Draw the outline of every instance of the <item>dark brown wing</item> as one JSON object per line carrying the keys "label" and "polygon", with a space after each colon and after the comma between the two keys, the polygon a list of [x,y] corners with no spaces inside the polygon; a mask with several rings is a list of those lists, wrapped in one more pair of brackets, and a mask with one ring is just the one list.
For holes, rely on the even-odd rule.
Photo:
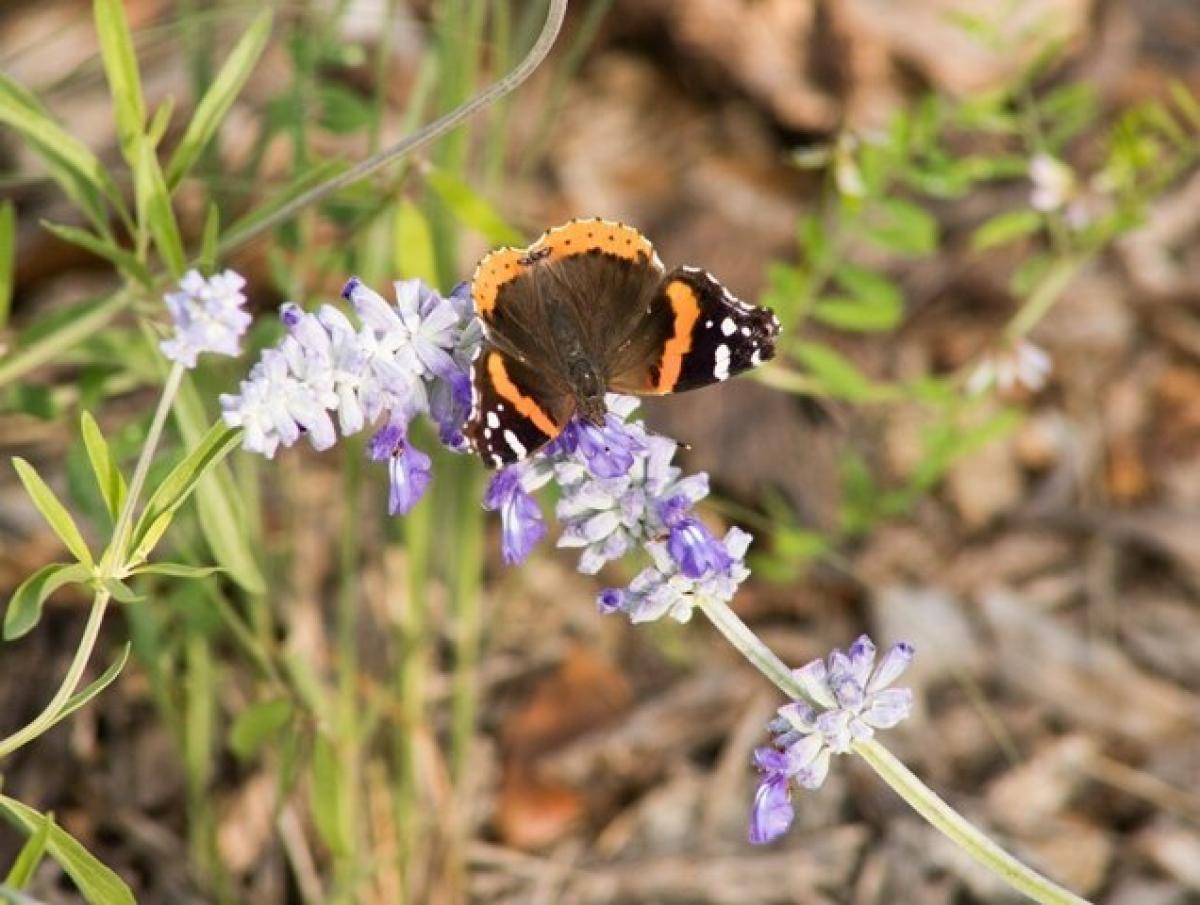
{"label": "dark brown wing", "polygon": [[644,317],[614,356],[610,388],[618,392],[655,395],[689,390],[718,382],[772,359],[780,324],[770,309],[750,305],[734,297],[719,281],[701,269],[685,267],[672,271],[662,281],[649,303]]}
{"label": "dark brown wing", "polygon": [[549,386],[542,375],[486,341],[472,364],[472,411],[466,426],[466,435],[473,448],[490,467],[498,468],[526,458],[558,435],[574,413],[575,403],[571,396]]}

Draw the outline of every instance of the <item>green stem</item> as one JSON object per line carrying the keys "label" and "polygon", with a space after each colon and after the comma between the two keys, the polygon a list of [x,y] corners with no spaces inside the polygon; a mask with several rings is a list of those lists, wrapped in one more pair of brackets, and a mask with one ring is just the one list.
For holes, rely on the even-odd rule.
{"label": "green stem", "polygon": [[125,545],[135,509],[175,396],[179,388],[186,369],[180,363],[174,363],[168,375],[130,483],[127,495],[113,532],[112,540],[104,558],[104,564],[110,570],[122,571],[125,564]]}
{"label": "green stem", "polygon": [[[1086,905],[1086,901],[1064,889],[1012,857],[955,811],[921,781],[877,741],[855,742],[854,749],[896,793],[933,826],[962,849],[978,863],[992,871],[1012,887],[1044,905]],[[725,603],[706,598],[699,606],[706,616],[734,647],[774,684],[793,699],[806,697],[792,676],[791,671],[745,624]]]}
{"label": "green stem", "polygon": [[24,727],[0,742],[0,758],[5,757],[46,731],[56,722],[62,710],[77,688],[95,645],[110,596],[107,590],[101,589],[95,594],[81,640],[62,683],[51,700],[37,717]]}
{"label": "green stem", "polygon": [[456,783],[461,783],[468,772],[477,716],[477,672],[481,633],[480,593],[483,533],[483,512],[479,504],[481,471],[474,462],[463,461],[469,467],[456,484],[458,516],[456,520],[455,570],[452,588],[452,601],[455,617],[455,664],[453,682],[452,721],[452,774]]}
{"label": "green stem", "polygon": [[1035,327],[1050,310],[1085,263],[1086,258],[1072,256],[1057,260],[1036,287],[1024,305],[1019,309],[1005,329],[1006,339],[1015,340],[1024,337]]}
{"label": "green stem", "polygon": [[958,813],[923,783],[887,749],[875,740],[855,743],[854,749],[898,795],[935,828],[984,866],[993,871],[1012,887],[1038,902],[1048,905],[1087,905],[1087,901],[1037,873],[1006,852]]}

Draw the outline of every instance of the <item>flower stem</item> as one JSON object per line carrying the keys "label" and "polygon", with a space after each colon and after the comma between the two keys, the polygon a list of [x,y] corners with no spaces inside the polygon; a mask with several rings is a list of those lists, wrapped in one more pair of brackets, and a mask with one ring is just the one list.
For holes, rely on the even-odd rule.
{"label": "flower stem", "polygon": [[0,758],[5,757],[46,731],[56,722],[62,710],[75,691],[94,648],[110,596],[108,589],[100,589],[95,594],[81,640],[61,685],[51,700],[37,717],[21,729],[0,741]]}
{"label": "flower stem", "polygon": [[256,219],[241,230],[234,230],[225,236],[219,244],[219,252],[225,254],[289,219],[301,210],[353,183],[357,182],[391,162],[428,144],[450,131],[476,112],[487,107],[516,88],[528,78],[547,56],[557,37],[565,15],[568,0],[550,0],[544,26],[535,43],[520,64],[505,76],[482,90],[467,101],[415,133],[376,153],[342,173],[303,193],[260,219]]}
{"label": "flower stem", "polygon": [[[854,749],[898,795],[933,826],[983,866],[994,872],[1012,887],[1044,905],[1086,905],[1086,901],[1064,889],[1012,857],[948,805],[877,741],[855,742]],[[745,624],[725,603],[712,599],[704,599],[700,606],[705,615],[730,643],[776,686],[793,699],[804,697],[790,670]]]}
{"label": "flower stem", "polygon": [[923,783],[894,755],[876,740],[854,743],[854,749],[896,793],[935,828],[966,852],[975,860],[995,873],[1016,890],[1045,905],[1087,905],[1086,901],[1029,868],[1009,854],[959,814]]}
{"label": "flower stem", "polygon": [[[185,370],[181,365],[175,363],[168,375],[123,505],[118,517],[110,543],[100,564],[100,577],[105,578],[121,574],[125,567],[125,543],[138,497],[144,484],[173,399],[180,385]],[[51,700],[37,717],[24,727],[0,742],[0,759],[47,731],[57,721],[64,707],[77,688],[94,648],[110,597],[110,592],[103,588],[96,591],[81,640],[62,683]]]}
{"label": "flower stem", "polygon": [[123,569],[125,565],[125,547],[135,508],[164,428],[166,419],[186,369],[180,363],[174,363],[168,375],[132,477],[124,503],[115,526],[111,542],[105,556],[105,563],[110,571]]}

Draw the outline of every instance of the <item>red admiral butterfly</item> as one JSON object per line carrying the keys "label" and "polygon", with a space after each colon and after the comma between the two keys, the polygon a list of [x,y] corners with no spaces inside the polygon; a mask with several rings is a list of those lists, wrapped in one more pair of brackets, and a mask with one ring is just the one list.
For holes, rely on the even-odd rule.
{"label": "red admiral butterfly", "polygon": [[606,392],[657,395],[688,390],[719,382],[773,358],[780,325],[772,311],[740,301],[707,272],[684,266],[667,273],[650,242],[631,226],[597,219],[573,221],[548,231],[526,249],[501,248],[484,257],[473,275],[471,290],[475,309],[484,324],[485,340],[472,366],[472,412],[465,430],[473,449],[495,468],[521,460],[557,436],[575,413],[597,426],[604,422]]}

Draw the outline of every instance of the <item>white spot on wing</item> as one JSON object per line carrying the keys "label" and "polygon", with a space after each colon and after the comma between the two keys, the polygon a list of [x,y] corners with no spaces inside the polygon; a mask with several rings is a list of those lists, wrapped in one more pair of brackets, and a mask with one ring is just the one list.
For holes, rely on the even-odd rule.
{"label": "white spot on wing", "polygon": [[762,363],[761,351],[756,347],[751,356],[751,363],[756,366]]}
{"label": "white spot on wing", "polygon": [[512,430],[505,430],[503,435],[506,442],[518,458],[524,458],[527,452],[526,449]]}
{"label": "white spot on wing", "polygon": [[500,421],[496,411],[489,411],[486,416],[487,427],[494,429],[500,427]]}
{"label": "white spot on wing", "polygon": [[718,381],[724,381],[729,377],[730,357],[730,350],[727,345],[722,344],[717,347],[715,355],[715,363],[713,375]]}
{"label": "white spot on wing", "polygon": [[721,323],[721,330],[724,336],[731,336],[737,329],[736,325],[732,318],[726,316]]}

